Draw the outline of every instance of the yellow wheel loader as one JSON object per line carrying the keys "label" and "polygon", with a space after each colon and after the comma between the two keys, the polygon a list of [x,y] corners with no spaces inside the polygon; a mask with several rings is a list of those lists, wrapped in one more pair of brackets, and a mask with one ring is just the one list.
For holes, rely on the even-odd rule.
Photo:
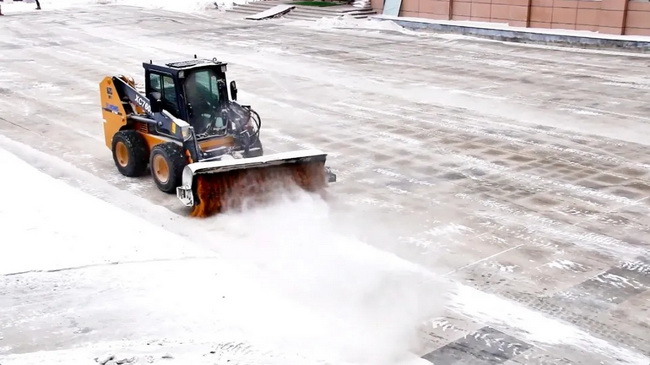
{"label": "yellow wheel loader", "polygon": [[317,192],[327,187],[328,183],[336,181],[336,176],[325,165],[327,154],[318,150],[306,150],[264,155],[260,138],[261,118],[250,106],[237,103],[237,83],[232,80],[228,91],[226,76],[227,64],[215,59],[200,59],[195,55],[193,59],[159,64],[144,61],[145,90],[137,90],[133,79],[122,75],[105,77],[99,84],[106,146],[112,151],[114,163],[121,174],[131,177],[140,176],[150,171],[157,186],[162,192],[175,193],[183,204],[192,208],[192,216],[205,217],[227,209],[239,207],[246,201],[285,184],[294,184],[307,191]]}

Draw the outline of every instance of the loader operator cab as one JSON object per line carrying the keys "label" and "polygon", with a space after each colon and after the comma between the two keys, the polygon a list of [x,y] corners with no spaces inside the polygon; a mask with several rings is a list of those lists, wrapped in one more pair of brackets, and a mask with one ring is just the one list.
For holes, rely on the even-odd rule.
{"label": "loader operator cab", "polygon": [[210,130],[216,131],[223,130],[227,127],[225,118],[221,115],[220,110],[222,96],[227,96],[227,92],[225,89],[225,81],[220,77],[214,69],[209,68],[190,71],[186,76],[184,86],[184,93],[188,110],[188,121],[195,129],[198,136]]}
{"label": "loader operator cab", "polygon": [[[228,123],[225,110],[228,103],[228,90],[226,86],[226,64],[215,60],[194,59],[187,61],[175,62],[158,65],[152,62],[144,63],[146,84],[146,94],[151,101],[152,111],[156,112],[161,108],[169,112],[175,117],[186,121],[193,127],[198,138],[213,136],[226,135]],[[237,91],[235,81],[230,84],[232,100],[236,100]]]}

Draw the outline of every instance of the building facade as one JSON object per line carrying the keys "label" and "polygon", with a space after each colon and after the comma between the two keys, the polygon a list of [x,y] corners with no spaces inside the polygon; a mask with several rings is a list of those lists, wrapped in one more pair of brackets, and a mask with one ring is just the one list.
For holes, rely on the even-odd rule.
{"label": "building facade", "polygon": [[[637,0],[451,0],[402,0],[399,16],[406,17],[416,17],[443,20],[466,20],[484,22],[504,23],[512,26],[538,28],[548,28],[592,31],[609,34],[626,35],[639,35],[650,36],[650,2]],[[371,0],[373,9],[379,13],[382,12],[384,0]]]}

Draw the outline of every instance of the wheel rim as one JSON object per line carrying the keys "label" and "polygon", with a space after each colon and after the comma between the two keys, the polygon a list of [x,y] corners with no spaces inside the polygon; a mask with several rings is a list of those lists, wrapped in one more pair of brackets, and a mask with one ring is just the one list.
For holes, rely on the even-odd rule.
{"label": "wheel rim", "polygon": [[116,155],[117,161],[120,166],[125,167],[127,166],[129,162],[129,158],[128,149],[124,143],[120,141],[121,142],[117,142],[116,147]]}
{"label": "wheel rim", "polygon": [[162,155],[155,155],[153,159],[153,171],[155,175],[157,180],[164,184],[169,180],[169,167],[166,161]]}

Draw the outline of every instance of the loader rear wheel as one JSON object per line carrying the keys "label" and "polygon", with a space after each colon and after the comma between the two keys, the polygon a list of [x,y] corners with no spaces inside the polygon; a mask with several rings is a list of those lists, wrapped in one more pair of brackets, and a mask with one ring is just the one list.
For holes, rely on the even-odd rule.
{"label": "loader rear wheel", "polygon": [[124,130],[116,133],[113,138],[112,145],[113,159],[118,170],[122,175],[130,177],[135,177],[143,175],[146,170],[148,162],[146,144],[144,138],[137,132],[133,130]]}
{"label": "loader rear wheel", "polygon": [[165,143],[155,146],[152,150],[150,160],[150,164],[152,175],[156,184],[161,191],[168,193],[176,193],[176,187],[181,186],[182,180],[182,173],[184,168],[187,163],[183,154],[181,146],[174,143]]}

